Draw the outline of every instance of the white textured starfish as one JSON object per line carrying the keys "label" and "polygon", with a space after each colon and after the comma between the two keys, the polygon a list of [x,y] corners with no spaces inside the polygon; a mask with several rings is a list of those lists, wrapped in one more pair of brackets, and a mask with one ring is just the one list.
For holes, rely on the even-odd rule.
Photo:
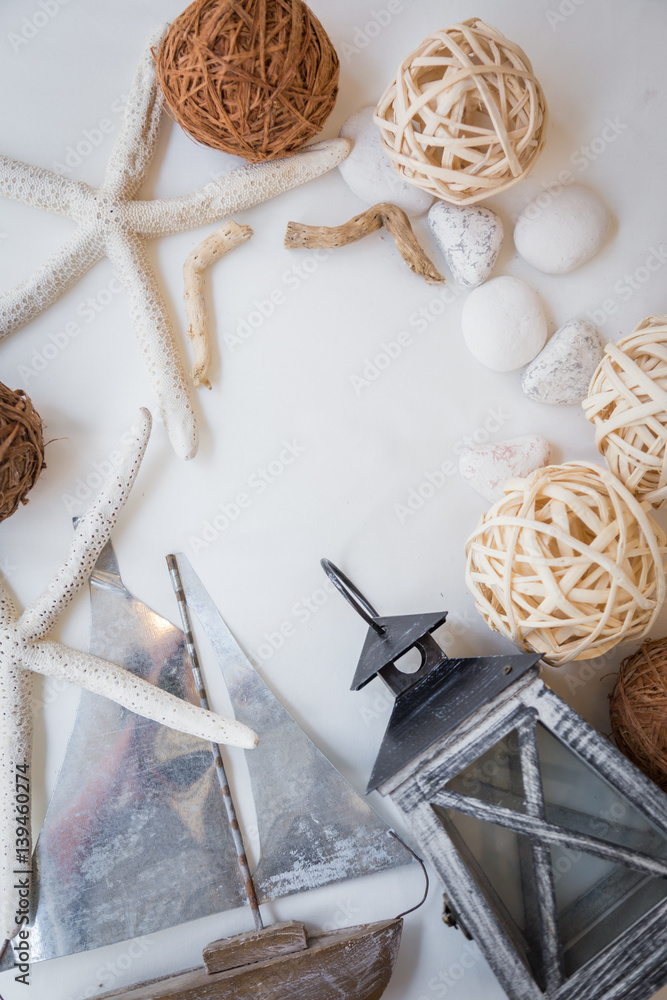
{"label": "white textured starfish", "polygon": [[29,799],[24,790],[28,785],[31,757],[33,672],[64,679],[112,700],[138,714],[207,741],[249,748],[257,744],[257,734],[240,722],[224,718],[171,695],[113,663],[44,639],[74,595],[85,582],[109,536],[135,480],[150,432],[151,422],[149,411],[141,409],[122,459],[84,517],[79,522],[67,557],[46,590],[20,615],[6,588],[0,580],[0,824],[1,931],[8,940],[15,934],[21,907],[20,878],[16,871],[30,867]]}
{"label": "white textured starfish", "polygon": [[142,202],[135,197],[150,165],[158,135],[162,107],[158,99],[152,48],[159,45],[167,25],[150,40],[132,85],[122,129],[112,149],[103,184],[99,189],[2,155],[0,159],[0,194],[71,218],[79,227],[69,240],[28,279],[0,297],[0,338],[19,328],[46,309],[105,255],[109,258],[128,295],[137,338],[171,443],[179,457],[192,458],[197,452],[197,431],[187,383],[165,304],[144,248],[147,239],[205,225],[256,205],[328,171],[344,159],[351,145],[344,138],[317,143],[291,157],[238,169],[186,196]]}

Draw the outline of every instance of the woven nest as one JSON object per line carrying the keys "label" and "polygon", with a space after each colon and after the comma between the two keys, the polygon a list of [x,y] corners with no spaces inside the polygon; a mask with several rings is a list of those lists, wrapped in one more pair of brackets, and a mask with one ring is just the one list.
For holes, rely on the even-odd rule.
{"label": "woven nest", "polygon": [[157,54],[157,79],[171,115],[191,137],[202,144],[258,162],[295,153],[319,132],[333,108],[338,90],[339,60],[325,29],[302,0],[195,0],[172,24]]}
{"label": "woven nest", "polygon": [[622,662],[615,686],[610,697],[610,710],[612,729],[618,746],[625,755],[663,789],[667,792],[667,637],[655,640],[647,640],[638,651]]}
{"label": "woven nest", "polygon": [[527,175],[542,148],[546,133],[547,108],[542,89],[524,52],[495,29],[475,18],[431,34],[400,64],[395,78],[378,104],[374,121],[380,126],[384,148],[398,173],[406,180],[448,202],[468,205],[508,188]]}
{"label": "woven nest", "polygon": [[612,472],[639,498],[661,508],[667,501],[667,316],[652,316],[645,319],[629,336],[605,346],[605,355],[591,381],[588,397],[583,404],[586,416],[595,426],[596,444]]}
{"label": "woven nest", "polygon": [[587,463],[576,462],[539,469],[528,478],[509,480],[504,487],[506,495],[486,513],[466,544],[467,559],[466,582],[476,599],[476,606],[491,627],[524,649],[540,652],[546,662],[557,667],[571,660],[597,657],[622,641],[642,636],[651,627],[665,596],[664,562],[667,551],[665,535],[630,492],[606,470]]}
{"label": "woven nest", "polygon": [[21,390],[13,391],[0,382],[0,522],[14,513],[20,503],[27,503],[27,494],[35,483],[45,465],[44,458],[44,445],[41,420],[28,396]]}

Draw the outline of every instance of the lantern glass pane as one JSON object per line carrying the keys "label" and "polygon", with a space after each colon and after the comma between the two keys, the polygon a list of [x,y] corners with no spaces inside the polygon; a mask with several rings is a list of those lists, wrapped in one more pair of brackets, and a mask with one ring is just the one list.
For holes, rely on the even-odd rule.
{"label": "lantern glass pane", "polygon": [[473,796],[491,804],[503,806],[521,812],[525,811],[523,779],[520,762],[518,733],[512,730],[448,782],[446,788],[464,795]]}
{"label": "lantern glass pane", "polygon": [[[667,896],[667,880],[650,876],[622,864],[564,844],[552,844],[550,848],[555,892],[566,974],[570,975],[619,937]],[[656,857],[667,858],[667,836],[581,757],[538,723],[537,734],[547,823]]]}

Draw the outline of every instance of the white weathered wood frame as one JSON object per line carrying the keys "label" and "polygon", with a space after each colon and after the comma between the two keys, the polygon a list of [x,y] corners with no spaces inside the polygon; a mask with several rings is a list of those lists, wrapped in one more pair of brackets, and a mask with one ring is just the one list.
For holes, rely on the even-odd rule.
{"label": "white weathered wood frame", "polygon": [[[637,871],[656,876],[667,876],[667,860],[546,822],[535,726],[537,720],[617,789],[644,817],[667,836],[667,797],[659,789],[544,684],[535,669],[436,742],[381,787],[407,816],[420,846],[444,884],[449,904],[459,921],[476,941],[509,997],[520,1000],[646,1000],[667,981],[667,899],[660,901],[647,915],[568,977],[564,972],[549,848],[550,842],[585,851]],[[433,808],[438,805],[499,823],[527,836],[529,858],[521,857],[522,881],[530,881],[525,897],[530,923],[536,928],[531,938],[537,982],[521,955],[526,946],[509,917],[502,919],[504,907],[497,897],[492,908],[487,898],[495,893],[453,825],[444,824]],[[512,730],[518,730],[525,802],[523,813],[501,808],[444,788],[449,781]]]}

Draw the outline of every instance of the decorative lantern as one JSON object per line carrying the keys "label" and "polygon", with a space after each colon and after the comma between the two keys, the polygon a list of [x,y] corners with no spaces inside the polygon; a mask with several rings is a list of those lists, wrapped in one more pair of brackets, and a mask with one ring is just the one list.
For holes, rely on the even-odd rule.
{"label": "decorative lantern", "polygon": [[[654,994],[667,980],[667,797],[539,679],[538,654],[449,659],[430,633],[445,621],[446,613],[381,618],[347,577],[325,559],[322,568],[370,627],[352,685],[355,691],[379,674],[397,698],[367,789],[387,794],[407,817],[418,843],[446,887],[445,921],[475,939],[511,1000],[613,1000],[641,1000]],[[414,647],[423,657],[418,671],[403,674],[393,662]]]}

